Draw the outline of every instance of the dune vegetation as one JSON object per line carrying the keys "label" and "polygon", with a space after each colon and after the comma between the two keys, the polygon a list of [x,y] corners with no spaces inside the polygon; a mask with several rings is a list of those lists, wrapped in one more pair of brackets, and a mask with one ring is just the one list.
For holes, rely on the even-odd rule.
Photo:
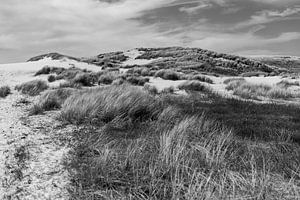
{"label": "dune vegetation", "polygon": [[166,92],[159,94],[147,85],[143,88],[128,84],[105,86],[89,89],[55,90],[45,93],[38,103],[44,110],[59,109],[59,119],[66,123],[78,126],[71,134],[75,142],[70,157],[65,163],[72,177],[72,183],[70,191],[71,197],[75,199],[216,199],[245,199],[249,198],[264,199],[287,199],[299,196],[300,192],[300,177],[299,136],[297,132],[300,128],[300,108],[293,106],[270,104],[260,104],[234,99],[226,99],[205,89],[193,89],[201,86],[192,82],[194,84],[185,84],[187,89],[192,88],[194,92],[183,95],[176,95]]}
{"label": "dune vegetation", "polygon": [[[126,60],[126,56],[119,52],[99,55],[96,58],[84,60],[102,66],[103,70],[97,73],[76,68],[62,69],[47,66],[35,75],[47,74],[53,76],[49,82],[64,79],[58,88],[45,91],[35,102],[29,113],[35,115],[46,113],[51,110],[63,124],[73,128],[67,133],[71,148],[70,156],[65,159],[64,164],[70,175],[69,193],[71,199],[189,199],[278,199],[297,199],[300,195],[300,109],[298,104],[279,104],[276,100],[284,101],[300,97],[297,92],[298,82],[284,80],[276,84],[254,84],[247,81],[252,76],[269,76],[280,73],[280,70],[249,59],[197,49],[183,49],[174,47],[163,49],[139,49],[144,52],[137,58],[146,59],[158,59],[149,64],[141,66],[124,66],[120,69],[120,62]],[[178,83],[177,87],[158,88],[151,84],[152,78],[171,83]],[[220,84],[231,96],[222,95],[213,89],[216,80],[222,80]],[[215,77],[229,75],[228,79]],[[26,87],[18,86],[19,90]],[[266,100],[260,102],[252,100]]]}

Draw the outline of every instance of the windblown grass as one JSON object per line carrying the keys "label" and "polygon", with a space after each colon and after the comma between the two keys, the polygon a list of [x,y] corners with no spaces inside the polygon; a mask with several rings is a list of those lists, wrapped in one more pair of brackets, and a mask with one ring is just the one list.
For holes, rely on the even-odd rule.
{"label": "windblown grass", "polygon": [[16,86],[15,89],[25,94],[32,96],[36,96],[40,94],[43,91],[49,88],[48,84],[45,81],[41,80],[33,80]]}
{"label": "windblown grass", "polygon": [[235,80],[237,81],[232,81],[227,85],[226,89],[228,90],[232,90],[234,95],[236,95],[246,99],[253,99],[258,100],[262,97],[265,97],[273,99],[285,99],[296,98],[300,97],[300,93],[295,91],[290,90],[286,88],[284,88],[277,86],[272,86],[264,84],[255,84],[249,83],[243,80]]}
{"label": "windblown grass", "polygon": [[65,101],[63,105],[62,110],[61,118],[69,122],[77,124],[81,123],[85,121],[94,121],[98,123],[105,122],[109,122],[114,120],[120,117],[127,119],[131,122],[137,120],[145,120],[154,118],[159,109],[159,104],[154,97],[142,90],[136,87],[125,85],[117,86],[105,87],[94,89],[86,90],[79,93],[73,95]]}
{"label": "windblown grass", "polygon": [[[276,135],[264,142],[256,139],[252,140],[235,136],[235,131],[227,128],[217,121],[209,119],[210,113],[206,116],[202,114],[198,106],[187,110],[175,103],[164,101],[164,109],[160,109],[159,116],[145,124],[140,121],[136,121],[134,126],[130,128],[122,123],[126,118],[127,114],[112,121],[103,124],[101,128],[84,127],[76,134],[76,138],[80,138],[77,148],[74,149],[72,161],[68,163],[68,167],[75,170],[70,170],[73,180],[74,189],[71,193],[73,198],[86,199],[211,199],[245,199],[249,198],[264,199],[296,199],[300,193],[300,182],[299,172],[300,158],[298,153],[300,149],[299,145],[292,143],[289,136],[284,134]],[[189,99],[184,99],[186,106],[190,106]],[[202,100],[193,99],[195,104],[199,104]],[[136,104],[139,100],[131,99],[132,103]],[[121,108],[122,104],[116,104]]]}
{"label": "windblown grass", "polygon": [[30,115],[42,114],[44,111],[48,111],[58,109],[60,109],[65,100],[74,93],[75,93],[76,90],[75,89],[67,88],[59,88],[61,89],[56,89],[45,92],[32,107],[30,110]]}

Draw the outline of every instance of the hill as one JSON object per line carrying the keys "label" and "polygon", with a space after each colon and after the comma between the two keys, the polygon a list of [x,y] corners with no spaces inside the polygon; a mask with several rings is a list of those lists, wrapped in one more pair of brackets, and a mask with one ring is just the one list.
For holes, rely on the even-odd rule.
{"label": "hill", "polygon": [[[120,51],[101,54],[92,57],[82,58],[81,59],[56,53],[52,53],[39,56],[29,59],[29,61],[35,61],[46,57],[50,57],[53,59],[58,59],[67,58],[96,65],[106,68],[118,68],[123,67],[130,68],[142,66],[152,69],[171,69],[181,73],[190,74],[205,73],[215,75],[222,75],[235,76],[256,72],[268,75],[277,75],[287,70],[282,69],[280,64],[271,66],[272,63],[262,62],[261,61],[244,57],[215,52],[198,48],[168,47],[166,48],[138,48],[131,51],[123,52]],[[130,53],[134,50],[134,55]],[[135,62],[127,62],[130,60]]]}

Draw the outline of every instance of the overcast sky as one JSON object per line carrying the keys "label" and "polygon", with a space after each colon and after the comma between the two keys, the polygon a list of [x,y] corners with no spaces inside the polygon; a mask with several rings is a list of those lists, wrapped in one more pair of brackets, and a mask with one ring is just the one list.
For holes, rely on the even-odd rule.
{"label": "overcast sky", "polygon": [[137,47],[186,46],[203,48],[228,53],[248,55],[259,54],[287,54],[300,56],[300,0],[0,0],[0,63],[24,61],[33,56],[45,53],[56,52],[80,57],[97,55],[102,52],[131,49]]}

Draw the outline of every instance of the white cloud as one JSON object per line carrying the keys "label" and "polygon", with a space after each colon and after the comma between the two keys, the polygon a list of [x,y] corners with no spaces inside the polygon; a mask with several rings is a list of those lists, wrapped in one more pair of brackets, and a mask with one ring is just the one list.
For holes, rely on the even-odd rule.
{"label": "white cloud", "polygon": [[[269,23],[275,21],[281,20],[285,20],[289,17],[296,14],[300,13],[300,7],[291,7],[293,8],[288,8],[282,11],[276,10],[264,10],[259,12],[252,16],[251,17],[249,20],[236,24],[235,28],[241,28],[256,25],[264,24]],[[300,15],[299,18],[300,20]]]}

